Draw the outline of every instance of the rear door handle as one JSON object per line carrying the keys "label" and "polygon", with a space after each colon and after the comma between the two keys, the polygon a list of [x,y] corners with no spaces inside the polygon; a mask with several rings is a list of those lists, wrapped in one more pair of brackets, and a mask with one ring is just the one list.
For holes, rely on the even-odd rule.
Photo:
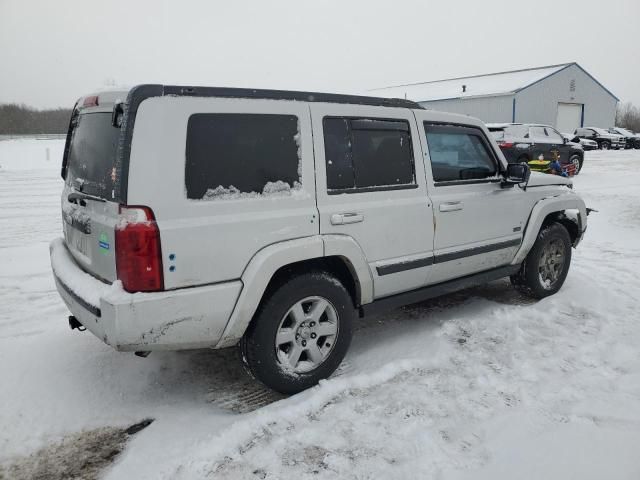
{"label": "rear door handle", "polygon": [[442,212],[447,212],[463,210],[463,203],[459,201],[455,202],[449,202],[441,203],[439,206],[439,211]]}
{"label": "rear door handle", "polygon": [[335,214],[331,215],[330,219],[331,225],[339,225],[348,224],[359,223],[364,221],[364,215],[359,213],[342,213],[340,214]]}

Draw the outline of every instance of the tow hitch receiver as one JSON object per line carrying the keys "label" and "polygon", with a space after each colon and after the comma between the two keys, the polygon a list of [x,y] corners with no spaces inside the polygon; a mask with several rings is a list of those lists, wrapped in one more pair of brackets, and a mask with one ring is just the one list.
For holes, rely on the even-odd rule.
{"label": "tow hitch receiver", "polygon": [[82,332],[86,330],[86,327],[85,327],[77,320],[75,316],[69,316],[68,319],[70,329],[77,329]]}

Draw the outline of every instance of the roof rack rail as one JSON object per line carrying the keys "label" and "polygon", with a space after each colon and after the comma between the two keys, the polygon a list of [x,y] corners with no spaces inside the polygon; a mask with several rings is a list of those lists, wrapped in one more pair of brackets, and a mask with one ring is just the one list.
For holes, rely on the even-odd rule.
{"label": "roof rack rail", "polygon": [[269,99],[278,100],[289,100],[309,102],[319,102],[364,105],[418,109],[424,109],[418,103],[404,99],[363,96],[314,92],[279,90],[194,86],[158,85],[140,85],[133,88],[131,92],[138,104],[145,98],[168,95],[181,96],[236,98]]}

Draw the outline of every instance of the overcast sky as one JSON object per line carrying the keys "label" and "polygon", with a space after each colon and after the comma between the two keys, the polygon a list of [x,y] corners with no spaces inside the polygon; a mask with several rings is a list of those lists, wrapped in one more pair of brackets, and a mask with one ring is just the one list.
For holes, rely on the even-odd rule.
{"label": "overcast sky", "polygon": [[17,102],[39,107],[71,107],[79,96],[110,84],[164,83],[349,92],[360,92],[382,86],[576,61],[622,100],[640,104],[640,0],[505,0],[339,1],[151,0],[0,0],[0,103]]}

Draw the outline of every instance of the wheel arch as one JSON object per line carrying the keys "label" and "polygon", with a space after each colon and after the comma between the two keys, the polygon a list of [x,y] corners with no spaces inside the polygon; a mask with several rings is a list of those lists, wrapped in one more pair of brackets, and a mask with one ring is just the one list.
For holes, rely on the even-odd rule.
{"label": "wheel arch", "polygon": [[243,287],[230,318],[216,347],[220,348],[232,346],[243,336],[261,302],[278,284],[283,278],[299,272],[318,271],[326,271],[336,276],[350,293],[355,307],[373,300],[373,283],[371,274],[363,253],[358,244],[350,237],[343,235],[332,235],[324,236],[318,235],[310,237],[283,242],[266,247],[254,255],[241,276]]}
{"label": "wheel arch", "polygon": [[535,204],[528,220],[521,245],[511,264],[517,264],[522,262],[528,254],[534,243],[541,228],[550,223],[554,222],[558,222],[565,226],[568,230],[574,247],[578,245],[586,228],[587,218],[586,206],[581,198],[574,194],[570,193],[566,193],[558,196],[546,198],[539,201]]}

